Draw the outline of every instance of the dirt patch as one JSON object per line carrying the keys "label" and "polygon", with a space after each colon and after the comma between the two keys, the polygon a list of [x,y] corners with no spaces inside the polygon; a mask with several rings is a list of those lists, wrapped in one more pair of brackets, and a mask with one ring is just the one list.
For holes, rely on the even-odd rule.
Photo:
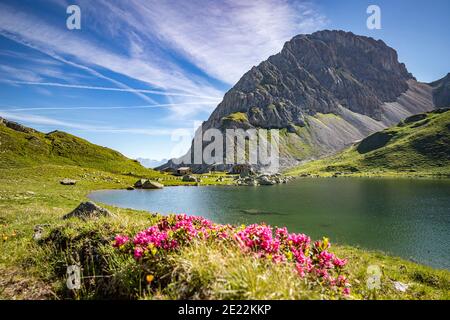
{"label": "dirt patch", "polygon": [[0,268],[0,299],[11,300],[42,300],[55,299],[56,296],[52,290],[50,285],[40,280],[33,278],[19,270]]}

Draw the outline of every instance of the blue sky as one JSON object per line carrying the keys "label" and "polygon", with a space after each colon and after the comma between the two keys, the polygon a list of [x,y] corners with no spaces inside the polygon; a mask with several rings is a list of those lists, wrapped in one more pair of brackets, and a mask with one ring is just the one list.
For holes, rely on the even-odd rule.
{"label": "blue sky", "polygon": [[[176,141],[177,133],[192,132],[199,122],[207,119],[224,94],[248,69],[281,50],[283,44],[295,35],[323,29],[340,29],[381,39],[398,51],[399,57],[419,81],[429,82],[442,77],[450,71],[449,18],[450,0],[419,1],[393,0],[377,1],[353,0],[339,1],[325,0],[309,1],[267,0],[251,1],[229,0],[224,1],[182,0],[177,1],[149,0],[116,1],[112,0],[81,1],[69,0],[0,0],[0,116],[21,122],[45,132],[57,129],[66,131],[98,144],[113,148],[132,158],[139,157],[158,159],[181,155],[189,146],[188,140]],[[376,3],[381,9],[382,30],[370,30],[366,28],[367,6]],[[66,7],[76,3],[81,9],[81,30],[69,30],[66,26]]]}

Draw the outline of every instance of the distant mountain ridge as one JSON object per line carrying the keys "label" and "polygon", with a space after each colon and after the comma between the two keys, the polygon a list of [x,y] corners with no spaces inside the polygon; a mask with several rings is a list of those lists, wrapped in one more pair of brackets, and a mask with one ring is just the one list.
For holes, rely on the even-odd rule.
{"label": "distant mountain ridge", "polygon": [[450,108],[450,74],[449,72],[446,76],[439,80],[431,83],[429,84],[433,89],[433,97],[434,103],[437,107],[444,108]]}
{"label": "distant mountain ridge", "polygon": [[450,177],[450,109],[446,108],[414,115],[405,119],[395,126],[390,127],[382,131],[374,133],[358,143],[331,157],[307,163],[289,171],[290,174],[321,174],[325,175],[354,174],[362,175],[367,174],[383,175],[396,174],[419,175],[429,175]]}
{"label": "distant mountain ridge", "polygon": [[[247,129],[252,128],[280,129],[280,162],[283,169],[303,162],[332,154],[371,134],[394,124],[411,115],[435,109],[437,100],[439,105],[448,103],[448,86],[442,84],[447,82],[437,82],[433,85],[418,82],[407,70],[405,64],[398,62],[397,52],[386,45],[383,41],[356,35],[350,32],[325,30],[306,35],[298,35],[286,43],[281,51],[247,72],[225,95],[222,101],[202,126],[203,130],[214,128],[222,130],[237,128]],[[207,171],[209,167],[204,164],[191,166],[195,172]],[[172,160],[159,168],[177,167]],[[192,148],[184,158],[192,157]]]}
{"label": "distant mountain ridge", "polygon": [[167,162],[169,160],[167,159],[158,160],[143,158],[136,158],[137,161],[143,166],[147,168],[154,168],[159,166]]}

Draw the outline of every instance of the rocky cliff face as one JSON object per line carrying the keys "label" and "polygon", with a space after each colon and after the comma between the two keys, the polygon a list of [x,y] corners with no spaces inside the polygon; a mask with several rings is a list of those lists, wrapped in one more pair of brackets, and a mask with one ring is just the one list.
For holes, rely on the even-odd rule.
{"label": "rocky cliff face", "polygon": [[[439,92],[439,99],[448,99],[440,88],[445,87],[441,82],[435,84],[435,89],[430,85],[418,83],[407,70],[404,64],[399,63],[396,51],[386,45],[383,41],[361,36],[349,32],[325,30],[308,35],[298,35],[285,44],[281,52],[272,56],[246,73],[233,88],[226,93],[223,100],[203,125],[203,129],[216,128],[222,130],[230,128],[250,128],[281,129],[281,165],[285,167],[336,152],[352,143],[399,121],[412,114],[432,110],[435,106],[433,99],[433,93]],[[199,171],[206,169],[204,165],[192,166]]]}
{"label": "rocky cliff face", "polygon": [[266,128],[284,128],[291,124],[304,126],[304,116],[319,113],[336,113],[340,105],[350,110],[379,120],[381,116],[381,103],[393,101],[408,88],[407,80],[413,79],[412,75],[408,73],[404,65],[398,62],[396,52],[381,41],[340,31],[323,31],[308,35],[298,35],[285,44],[281,52],[271,57],[246,73],[234,87],[229,91],[208,120],[215,127],[221,127],[221,118],[236,112],[246,112],[250,125]]}
{"label": "rocky cliff face", "polygon": [[16,122],[10,121],[1,117],[0,118],[0,125],[7,127],[16,131],[17,131],[25,133],[33,133],[37,132],[35,130],[22,125]]}
{"label": "rocky cliff face", "polygon": [[433,89],[433,96],[434,102],[437,107],[450,108],[450,73],[448,73],[445,77],[429,84]]}

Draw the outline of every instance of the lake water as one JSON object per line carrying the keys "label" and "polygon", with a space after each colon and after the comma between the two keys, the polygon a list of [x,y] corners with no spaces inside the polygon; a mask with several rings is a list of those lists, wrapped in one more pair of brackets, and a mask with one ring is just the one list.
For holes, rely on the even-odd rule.
{"label": "lake water", "polygon": [[287,226],[290,231],[305,233],[316,239],[326,236],[333,242],[358,246],[370,249],[377,249],[435,267],[450,269],[450,180],[385,179],[340,178],[336,179],[298,179],[283,185],[252,187],[218,186],[202,187],[167,187],[161,190],[111,190],[94,192],[90,196],[91,200],[121,207],[138,209],[165,214],[172,213],[183,213],[203,216],[216,222],[238,224],[242,223],[265,222],[273,226]]}

